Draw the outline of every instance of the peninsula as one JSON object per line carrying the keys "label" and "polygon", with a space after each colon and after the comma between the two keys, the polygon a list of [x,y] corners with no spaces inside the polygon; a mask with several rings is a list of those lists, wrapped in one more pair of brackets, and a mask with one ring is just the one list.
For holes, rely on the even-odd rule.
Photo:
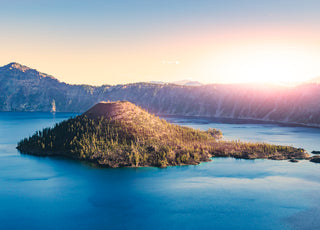
{"label": "peninsula", "polygon": [[310,156],[304,150],[288,146],[274,145],[263,143],[248,143],[237,141],[227,141],[221,140],[222,134],[220,130],[212,129],[205,131],[196,130],[191,128],[172,124],[158,117],[127,101],[119,101],[117,102],[100,102],[83,114],[57,124],[52,128],[46,128],[41,131],[37,131],[34,135],[19,142],[17,148],[22,153],[43,156],[65,156],[75,159],[93,162],[100,166],[116,168],[117,167],[146,167],[150,166],[161,167],[181,165],[193,165],[208,161],[213,157],[230,157],[248,159],[254,159],[258,158],[279,160],[290,159],[306,159]]}

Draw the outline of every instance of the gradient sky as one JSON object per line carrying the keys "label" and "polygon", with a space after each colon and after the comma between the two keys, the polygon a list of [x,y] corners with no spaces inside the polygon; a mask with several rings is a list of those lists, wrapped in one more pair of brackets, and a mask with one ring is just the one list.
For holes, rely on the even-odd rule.
{"label": "gradient sky", "polygon": [[84,83],[97,85],[147,81],[170,81],[186,79],[202,81],[207,83],[216,82],[228,83],[232,82],[301,81],[320,76],[320,1],[274,0],[265,1],[253,0],[192,0],[112,0],[0,0],[0,66],[15,61],[52,75],[63,81],[70,83]]}

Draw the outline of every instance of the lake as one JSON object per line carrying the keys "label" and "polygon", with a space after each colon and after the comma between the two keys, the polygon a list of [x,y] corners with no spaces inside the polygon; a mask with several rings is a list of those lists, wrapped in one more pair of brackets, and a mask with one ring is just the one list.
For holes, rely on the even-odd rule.
{"label": "lake", "polygon": [[[0,229],[162,229],[242,229],[246,230],[259,229],[281,230],[286,229],[320,229],[319,217],[320,213],[320,199],[318,194],[320,190],[320,165],[306,161],[291,163],[287,161],[257,160],[243,160],[228,158],[216,158],[211,162],[193,166],[168,167],[164,169],[152,168],[140,168],[104,169],[92,167],[88,164],[58,157],[39,157],[20,154],[15,148],[19,140],[34,133],[35,131],[52,125],[77,114],[59,113],[53,115],[49,113],[32,113],[0,112]],[[237,139],[249,141],[261,141],[278,144],[291,145],[304,148],[309,152],[320,149],[320,129],[304,127],[289,127],[272,124],[247,124],[229,121],[222,123],[214,120],[174,117],[164,118],[175,123],[201,129],[215,128],[222,129],[225,139]]]}

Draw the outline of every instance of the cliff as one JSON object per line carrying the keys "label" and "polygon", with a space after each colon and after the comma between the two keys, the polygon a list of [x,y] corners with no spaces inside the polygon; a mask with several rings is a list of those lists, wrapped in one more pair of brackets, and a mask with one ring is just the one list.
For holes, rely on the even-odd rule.
{"label": "cliff", "polygon": [[291,123],[316,126],[320,127],[320,85],[316,83],[311,83],[289,88],[280,86],[239,84],[233,85],[221,85],[217,84],[197,86],[181,86],[173,84],[162,84],[140,83],[113,86],[107,85],[97,87],[86,85],[71,85],[60,82],[52,76],[44,74],[16,63],[12,63],[0,68],[0,111],[51,111],[54,99],[57,112],[83,112],[100,101],[107,101],[128,100],[155,114],[170,115],[180,115],[227,118],[250,119]]}

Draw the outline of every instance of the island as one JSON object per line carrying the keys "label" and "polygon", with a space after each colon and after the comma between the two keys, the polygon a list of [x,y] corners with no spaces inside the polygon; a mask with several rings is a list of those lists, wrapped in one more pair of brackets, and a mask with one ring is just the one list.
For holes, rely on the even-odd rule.
{"label": "island", "polygon": [[170,123],[127,101],[118,101],[116,102],[100,102],[83,114],[57,124],[52,128],[46,128],[19,142],[16,148],[22,153],[43,156],[62,156],[94,163],[99,166],[115,168],[120,167],[162,167],[184,165],[193,165],[209,161],[214,157],[230,157],[246,159],[271,159],[275,160],[306,159],[311,156],[302,149],[289,146],[275,145],[264,143],[252,143],[237,141],[230,141],[222,140],[222,131],[214,129],[203,131]]}

